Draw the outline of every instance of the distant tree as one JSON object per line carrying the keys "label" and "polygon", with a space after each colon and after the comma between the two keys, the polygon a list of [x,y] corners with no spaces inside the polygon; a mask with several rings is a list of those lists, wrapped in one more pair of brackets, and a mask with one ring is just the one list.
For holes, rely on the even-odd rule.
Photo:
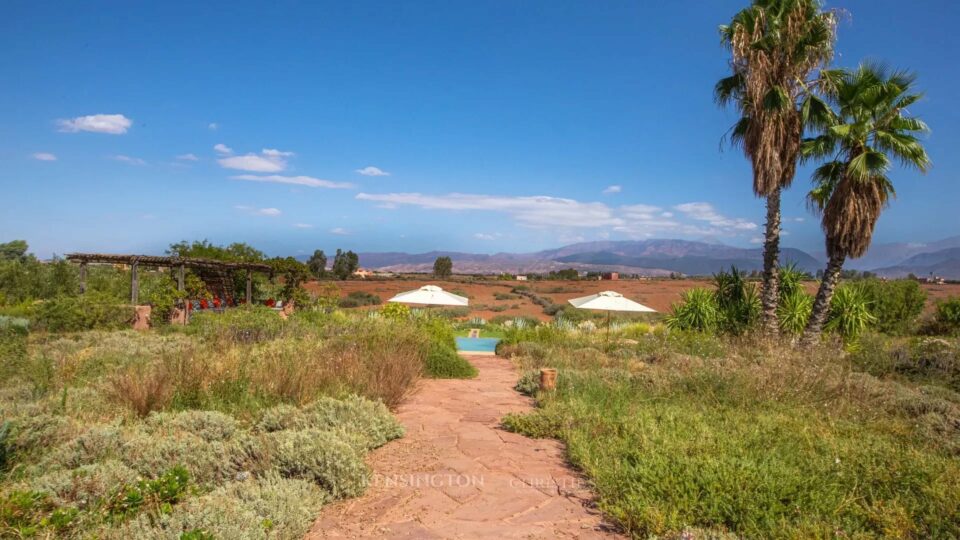
{"label": "distant tree", "polygon": [[451,258],[447,256],[442,256],[436,258],[433,268],[434,275],[439,278],[448,278],[452,273],[453,264]]}
{"label": "distant tree", "polygon": [[333,274],[340,280],[346,280],[359,268],[359,259],[357,254],[351,251],[344,252],[338,248],[334,260],[332,270]]}
{"label": "distant tree", "polygon": [[237,262],[260,262],[266,260],[264,253],[245,243],[233,243],[226,247],[213,244],[207,240],[190,242],[182,241],[171,245],[166,252],[170,255],[184,257],[206,258],[218,260]]}
{"label": "distant tree", "polygon": [[25,258],[28,248],[27,242],[23,240],[15,240],[5,243],[0,243],[0,261],[21,260]]}
{"label": "distant tree", "polygon": [[326,272],[327,258],[323,250],[315,250],[312,256],[308,259],[307,264],[313,276],[317,278],[322,278]]}
{"label": "distant tree", "polygon": [[269,260],[268,263],[273,269],[274,274],[283,278],[284,286],[280,293],[283,300],[301,300],[303,296],[303,292],[300,286],[302,282],[309,278],[311,274],[309,267],[292,257],[281,258],[277,257]]}

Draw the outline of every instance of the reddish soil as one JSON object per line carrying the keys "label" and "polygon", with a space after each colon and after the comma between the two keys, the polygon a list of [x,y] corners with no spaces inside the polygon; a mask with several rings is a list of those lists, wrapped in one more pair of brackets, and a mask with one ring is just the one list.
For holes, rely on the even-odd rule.
{"label": "reddish soil", "polygon": [[[355,280],[334,282],[343,296],[355,291],[363,291],[379,295],[384,302],[399,292],[412,290],[428,284],[435,284],[448,291],[470,297],[471,315],[488,319],[498,315],[515,316],[530,316],[545,320],[550,319],[541,308],[522,296],[514,299],[496,300],[495,293],[510,294],[512,287],[525,284],[538,294],[559,303],[575,298],[607,290],[614,290],[659,312],[668,312],[673,302],[678,302],[683,292],[695,287],[712,287],[710,280],[686,279],[682,280],[660,279],[603,281],[549,281],[529,282],[507,281],[469,282],[455,279],[448,280],[417,279],[369,280]],[[960,295],[960,284],[948,284],[942,285],[922,284],[928,295],[928,307],[933,306],[936,300]],[[309,291],[314,292],[320,290],[317,281],[305,285]],[[808,281],[807,288],[812,293],[816,293],[816,284]],[[502,311],[492,311],[495,306],[507,308]]]}
{"label": "reddish soil", "polygon": [[473,356],[468,358],[479,370],[478,378],[467,380],[422,380],[417,391],[397,409],[397,417],[406,426],[407,435],[373,452],[367,460],[373,471],[372,485],[363,496],[324,507],[306,539],[345,538],[438,539],[442,538],[499,539],[593,539],[622,538],[607,526],[594,506],[589,483],[566,465],[561,442],[550,439],[532,439],[502,430],[499,424],[504,413],[532,411],[532,400],[512,390],[518,374],[508,360],[491,356]]}

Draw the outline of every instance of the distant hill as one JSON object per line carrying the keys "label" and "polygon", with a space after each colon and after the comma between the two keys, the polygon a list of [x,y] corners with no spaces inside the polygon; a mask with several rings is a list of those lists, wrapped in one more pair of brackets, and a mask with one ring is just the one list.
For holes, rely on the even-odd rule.
{"label": "distant hill", "polygon": [[[431,270],[434,260],[440,256],[449,256],[453,260],[455,271],[466,273],[536,273],[572,267],[583,271],[612,271],[653,276],[660,276],[678,272],[689,275],[708,275],[733,265],[745,271],[762,270],[762,250],[738,248],[721,244],[680,240],[662,239],[658,240],[585,242],[554,249],[531,253],[498,253],[493,255],[438,251],[418,254],[392,253],[359,253],[360,263],[362,267],[398,272],[423,272]],[[806,252],[787,247],[782,253],[781,262],[794,262],[802,269],[812,273],[821,268],[822,264]]]}
{"label": "distant hill", "polygon": [[845,265],[846,268],[862,270],[875,270],[898,266],[917,255],[936,252],[953,248],[960,248],[960,236],[953,236],[938,241],[922,243],[917,242],[903,243],[885,243],[873,244],[864,257],[849,260]]}
{"label": "distant hill", "polygon": [[906,276],[911,273],[919,277],[937,276],[949,279],[960,279],[960,247],[954,247],[936,251],[921,253],[908,258],[898,264],[874,270],[880,276],[893,278]]}

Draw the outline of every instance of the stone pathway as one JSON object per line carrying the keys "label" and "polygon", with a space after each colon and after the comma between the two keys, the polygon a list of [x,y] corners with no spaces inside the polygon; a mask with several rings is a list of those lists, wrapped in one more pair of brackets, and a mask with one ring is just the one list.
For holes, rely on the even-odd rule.
{"label": "stone pathway", "polygon": [[472,356],[468,359],[481,371],[474,380],[423,380],[410,398],[396,412],[407,429],[406,436],[371,453],[368,461],[374,472],[371,486],[365,496],[326,506],[306,538],[465,538],[616,538],[590,503],[591,493],[582,477],[565,465],[562,446],[558,441],[530,439],[498,428],[503,414],[532,410],[532,401],[512,389],[518,376],[507,359],[488,356]]}

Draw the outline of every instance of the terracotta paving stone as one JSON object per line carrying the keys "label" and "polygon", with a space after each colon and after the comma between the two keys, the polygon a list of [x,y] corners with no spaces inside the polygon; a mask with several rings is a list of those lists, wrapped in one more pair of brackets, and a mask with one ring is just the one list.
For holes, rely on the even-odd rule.
{"label": "terracotta paving stone", "polygon": [[310,539],[331,538],[472,539],[489,538],[545,539],[550,538],[619,538],[593,508],[588,483],[564,463],[562,444],[557,441],[531,439],[502,430],[498,425],[503,414],[532,410],[532,401],[513,390],[517,375],[509,361],[491,356],[472,356],[468,358],[480,371],[478,378],[470,380],[421,380],[415,393],[398,408],[397,416],[407,429],[406,436],[371,453],[368,462],[374,472],[369,490],[361,497],[326,506],[306,537]]}

